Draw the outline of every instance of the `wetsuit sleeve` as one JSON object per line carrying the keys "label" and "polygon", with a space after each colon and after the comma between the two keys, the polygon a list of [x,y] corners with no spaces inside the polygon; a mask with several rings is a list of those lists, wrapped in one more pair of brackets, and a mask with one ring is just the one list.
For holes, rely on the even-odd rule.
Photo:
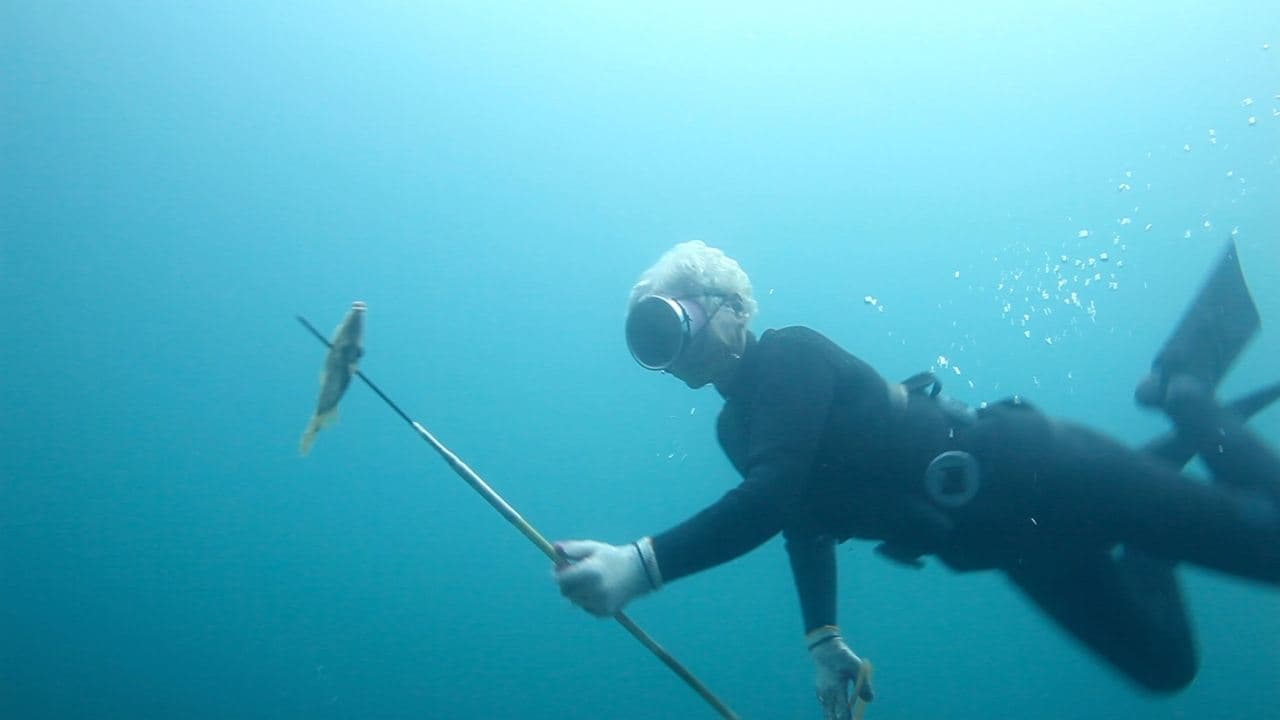
{"label": "wetsuit sleeve", "polygon": [[728,561],[747,553],[777,534],[782,529],[782,518],[776,510],[751,491],[740,486],[723,496],[717,501],[688,520],[652,538],[654,552],[663,581],[669,582]]}
{"label": "wetsuit sleeve", "polygon": [[685,522],[653,538],[655,554],[664,580],[669,581],[739,557],[770,539],[791,521],[799,517],[813,462],[832,400],[835,370],[816,346],[798,342],[761,343],[757,347],[760,365],[750,401],[751,408],[742,483],[713,504]]}
{"label": "wetsuit sleeve", "polygon": [[791,533],[783,533],[786,537],[786,546],[798,594],[805,633],[826,625],[837,625],[836,608],[837,568],[835,551],[836,543],[833,537]]}

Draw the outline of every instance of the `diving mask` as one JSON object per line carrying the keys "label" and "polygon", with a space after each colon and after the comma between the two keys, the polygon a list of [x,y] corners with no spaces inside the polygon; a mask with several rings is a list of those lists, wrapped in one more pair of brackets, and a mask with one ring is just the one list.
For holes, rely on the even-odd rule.
{"label": "diving mask", "polygon": [[628,348],[639,365],[650,370],[667,370],[678,361],[684,351],[706,324],[709,318],[707,311],[698,301],[689,298],[677,299],[657,294],[646,296],[637,302],[629,314],[626,323],[626,336]]}

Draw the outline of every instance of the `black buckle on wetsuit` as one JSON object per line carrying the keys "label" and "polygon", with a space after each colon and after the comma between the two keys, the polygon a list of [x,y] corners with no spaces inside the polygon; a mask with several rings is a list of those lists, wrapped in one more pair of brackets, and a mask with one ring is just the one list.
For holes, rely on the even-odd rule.
{"label": "black buckle on wetsuit", "polygon": [[929,371],[924,371],[911,376],[901,383],[906,389],[909,394],[924,395],[931,398],[936,398],[940,393],[942,389],[942,384],[935,374]]}

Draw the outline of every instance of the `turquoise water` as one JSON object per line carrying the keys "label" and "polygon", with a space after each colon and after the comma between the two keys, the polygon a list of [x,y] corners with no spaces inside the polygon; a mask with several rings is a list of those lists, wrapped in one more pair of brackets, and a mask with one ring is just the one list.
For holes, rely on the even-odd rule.
{"label": "turquoise water", "polygon": [[[1267,2],[1077,3],[772,7],[583,4],[285,3],[255,10],[211,2],[40,3],[0,6],[0,297],[9,309],[0,365],[0,718],[715,717],[704,704],[618,627],[586,616],[557,595],[546,560],[477,498],[366,387],[352,387],[338,422],[303,460],[295,447],[312,408],[323,351],[292,319],[301,312],[327,331],[355,298],[369,302],[364,371],[474,466],[548,536],[627,541],[678,522],[737,482],[712,437],[718,397],[636,369],[621,340],[622,308],[634,277],[671,244],[696,237],[725,248],[752,274],[761,304],[758,328],[810,324],[897,379],[931,366],[944,372],[948,391],[971,403],[1022,392],[1046,409],[1141,443],[1164,426],[1132,405],[1131,390],[1225,239],[1234,230],[1266,327],[1224,386],[1229,395],[1275,378],[1280,332],[1280,9]],[[1114,718],[1269,717],[1280,702],[1280,594],[1191,568],[1184,571],[1204,664],[1193,687],[1168,699],[1142,695],[1067,640],[994,576],[899,569],[853,542],[841,548],[841,621],[854,648],[877,663],[875,718]],[[630,607],[631,614],[745,718],[819,718],[784,553],[776,540],[740,561],[676,583]],[[1272,441],[1280,440],[1280,410],[1254,423]]]}

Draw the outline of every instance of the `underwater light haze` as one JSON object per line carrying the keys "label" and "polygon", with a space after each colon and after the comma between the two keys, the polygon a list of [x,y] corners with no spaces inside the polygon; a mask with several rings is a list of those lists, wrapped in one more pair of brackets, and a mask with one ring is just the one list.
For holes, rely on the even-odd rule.
{"label": "underwater light haze", "polygon": [[[357,299],[367,303],[361,370],[465,460],[547,537],[625,543],[681,522],[740,482],[715,440],[719,396],[637,368],[622,337],[627,294],[639,274],[675,243],[698,238],[727,251],[751,274],[760,308],[754,329],[809,325],[896,380],[932,368],[953,397],[974,405],[1020,393],[1050,414],[1084,422],[1135,446],[1168,429],[1167,421],[1134,405],[1133,390],[1229,237],[1234,237],[1264,326],[1221,387],[1226,398],[1278,379],[1280,350],[1280,5],[1268,2],[820,3],[146,2],[13,2],[0,5],[0,299],[8,309],[0,356],[0,718],[90,718],[715,718],[715,711],[613,622],[594,619],[559,596],[547,559],[489,507],[367,387],[354,382],[307,458],[298,456],[326,351],[293,318],[299,313],[328,333]],[[840,546],[840,623],[851,646],[877,667],[868,718],[1174,719],[1273,716],[1280,703],[1280,591],[1187,566],[1181,569],[1202,661],[1195,683],[1171,696],[1148,695],[1086,653],[994,573],[957,574],[932,561],[921,571],[890,564],[856,539]],[[743,718],[820,719],[787,555],[778,537],[752,553],[635,601],[627,612]],[[1267,442],[1280,444],[1280,408],[1250,423]]]}

